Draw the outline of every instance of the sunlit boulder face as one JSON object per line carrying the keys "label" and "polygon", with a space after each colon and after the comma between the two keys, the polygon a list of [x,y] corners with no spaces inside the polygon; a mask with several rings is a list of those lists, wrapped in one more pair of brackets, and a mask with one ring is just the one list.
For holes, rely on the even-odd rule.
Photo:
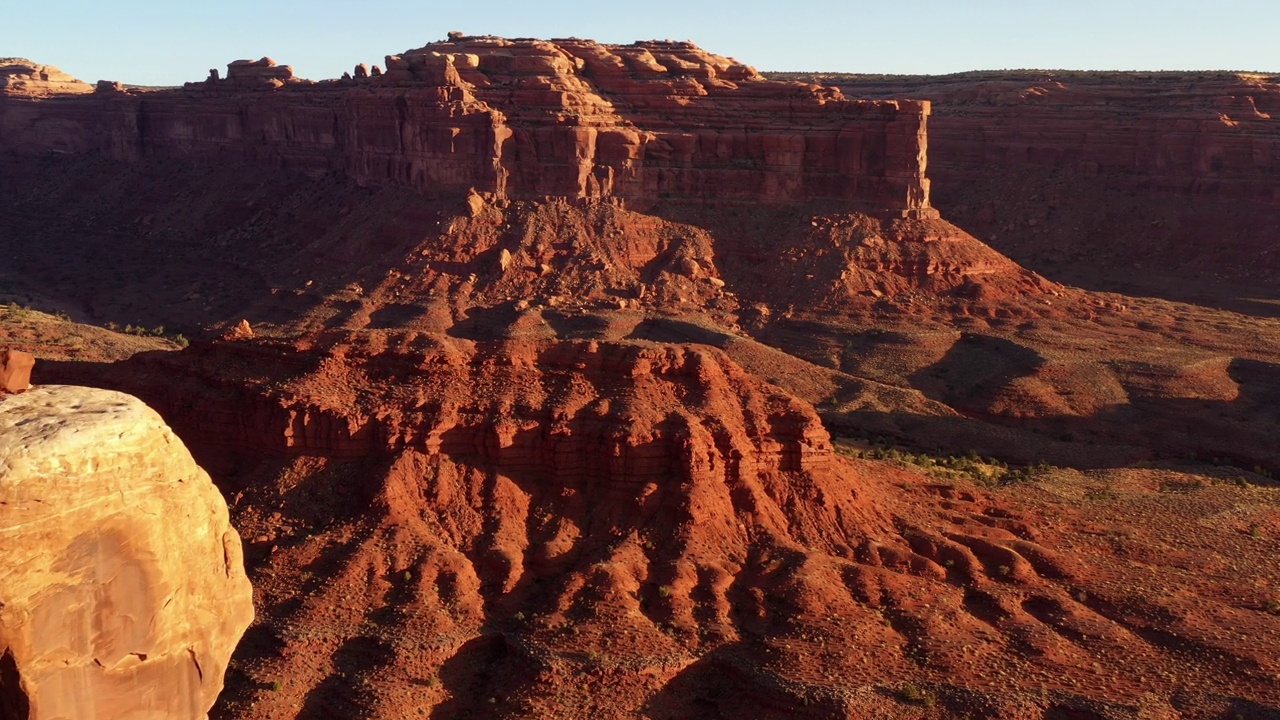
{"label": "sunlit boulder face", "polygon": [[0,718],[27,720],[50,718],[203,718],[219,694],[230,655],[253,617],[252,590],[243,568],[240,537],[229,523],[227,506],[215,486],[159,415],[135,398],[118,392],[71,386],[40,386],[21,394],[0,396]]}

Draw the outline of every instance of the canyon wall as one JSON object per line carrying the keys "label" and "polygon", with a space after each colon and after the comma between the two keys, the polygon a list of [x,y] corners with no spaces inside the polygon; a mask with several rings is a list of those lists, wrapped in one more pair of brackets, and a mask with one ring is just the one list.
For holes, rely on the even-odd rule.
{"label": "canyon wall", "polygon": [[1280,77],[1258,73],[1183,72],[990,71],[941,76],[824,75],[779,73],[771,77],[830,83],[855,96],[879,98],[908,97],[932,101],[934,114],[929,127],[932,173],[939,182],[955,184],[987,168],[1054,167],[1087,176],[1115,176],[1136,188],[1164,194],[1280,204]]}
{"label": "canyon wall", "polygon": [[642,206],[664,199],[764,202],[831,201],[854,208],[931,215],[926,164],[928,102],[848,100],[839,90],[806,83],[768,81],[752,68],[685,43],[652,41],[620,47],[576,39],[551,41],[461,37],[385,58],[386,70],[358,65],[353,77],[319,82],[304,81],[270,59],[232,62],[225,79],[213,70],[206,81],[150,92],[101,81],[93,93],[63,93],[22,84],[0,94],[0,150],[25,154],[102,152],[117,158],[188,157],[322,173],[339,171],[365,184],[401,183],[439,194],[474,190],[501,198],[615,198]]}

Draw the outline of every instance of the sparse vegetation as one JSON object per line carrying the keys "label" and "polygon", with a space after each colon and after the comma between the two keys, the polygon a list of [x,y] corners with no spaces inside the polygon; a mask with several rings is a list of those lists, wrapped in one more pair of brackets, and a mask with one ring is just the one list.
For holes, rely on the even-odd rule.
{"label": "sparse vegetation", "polygon": [[932,707],[936,705],[936,697],[931,693],[921,688],[913,683],[905,683],[899,691],[898,696],[905,702],[913,704],[921,705],[925,707]]}
{"label": "sparse vegetation", "polygon": [[849,457],[902,463],[919,467],[932,477],[947,480],[966,478],[976,484],[987,487],[1001,487],[1031,482],[1051,470],[1053,466],[1043,460],[1021,467],[1012,467],[1004,461],[991,457],[982,457],[972,449],[961,455],[945,455],[900,450],[887,441],[875,437],[870,442],[872,447],[863,449],[852,445],[847,441],[835,443],[836,452]]}
{"label": "sparse vegetation", "polygon": [[5,306],[5,308],[8,314],[20,319],[27,316],[32,310],[29,306],[24,306],[12,301]]}
{"label": "sparse vegetation", "polygon": [[109,330],[139,337],[152,337],[168,339],[180,348],[190,347],[190,340],[181,332],[169,336],[165,326],[159,325],[149,329],[139,325],[126,324],[122,330],[115,322],[109,322],[103,325]]}
{"label": "sparse vegetation", "polygon": [[142,326],[136,326],[129,324],[120,332],[141,337],[151,336],[156,337],[164,337],[166,333],[163,325],[157,326],[151,329],[148,329]]}
{"label": "sparse vegetation", "polygon": [[1111,501],[1118,499],[1120,494],[1110,485],[1099,485],[1092,487],[1085,491],[1084,498],[1088,500]]}

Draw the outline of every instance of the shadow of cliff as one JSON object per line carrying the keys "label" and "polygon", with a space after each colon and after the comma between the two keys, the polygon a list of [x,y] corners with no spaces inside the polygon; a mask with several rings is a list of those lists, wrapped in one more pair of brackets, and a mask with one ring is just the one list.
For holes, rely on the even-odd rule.
{"label": "shadow of cliff", "polygon": [[1280,317],[1280,306],[1268,300],[1280,297],[1276,272],[1277,258],[1269,252],[1280,224],[1280,206],[1256,199],[1220,197],[1215,194],[1174,194],[1144,184],[1157,179],[1147,174],[1081,172],[1071,164],[1011,166],[1007,163],[973,163],[932,157],[929,170],[933,180],[933,202],[943,216],[1017,262],[1049,279],[1089,290],[1165,299],[1262,317]]}
{"label": "shadow of cliff", "polygon": [[30,720],[30,700],[22,685],[22,679],[12,651],[6,647],[0,658],[0,720]]}
{"label": "shadow of cliff", "polygon": [[911,375],[910,384],[932,399],[942,402],[959,410],[974,409],[970,406],[976,402],[983,406],[989,398],[1015,378],[1032,375],[1045,364],[1043,357],[1035,351],[1002,338],[963,332],[960,338],[938,362]]}
{"label": "shadow of cliff", "polygon": [[488,634],[473,638],[462,645],[440,668],[440,680],[449,693],[449,699],[435,707],[429,717],[433,720],[468,720],[472,718],[492,718],[508,716],[512,710],[502,695],[502,689],[519,687],[516,677],[526,675],[528,671],[517,663],[510,662],[512,653],[501,634]]}
{"label": "shadow of cliff", "polygon": [[329,675],[314,689],[307,694],[296,720],[325,720],[336,717],[368,717],[370,691],[362,686],[364,677],[393,662],[396,656],[391,648],[381,639],[365,636],[347,639],[332,656],[334,671]]}
{"label": "shadow of cliff", "polygon": [[[927,452],[957,456],[971,451],[1017,464],[1044,462],[1082,469],[1121,467],[1148,460],[1202,460],[1249,470],[1260,469],[1270,474],[1280,474],[1280,451],[1273,439],[1280,435],[1280,364],[1236,358],[1228,367],[1228,374],[1239,386],[1239,395],[1232,401],[1186,398],[1131,397],[1128,403],[1108,406],[1088,416],[1047,415],[1036,417],[1016,417],[971,411],[955,416],[928,416],[902,412],[820,412],[832,434],[852,436],[869,434],[898,439],[905,444]],[[971,350],[962,349],[958,358],[946,357],[939,364],[921,372],[929,379],[938,378],[938,370],[961,366],[957,374],[972,382],[933,392],[936,397],[960,406],[973,405],[1014,365],[1003,364],[977,374],[963,369],[974,359]]]}
{"label": "shadow of cliff", "polygon": [[702,656],[678,672],[647,700],[641,709],[640,716],[649,720],[732,720],[749,717],[761,720],[781,720],[785,718],[804,718],[823,719],[847,716],[846,709],[836,693],[826,692],[786,680],[761,667],[758,660],[765,649],[749,641],[739,641],[725,644]]}

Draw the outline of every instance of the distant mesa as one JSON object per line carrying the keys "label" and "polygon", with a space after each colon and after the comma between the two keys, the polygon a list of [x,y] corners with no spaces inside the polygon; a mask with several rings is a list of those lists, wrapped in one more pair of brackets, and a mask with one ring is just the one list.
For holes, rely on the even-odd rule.
{"label": "distant mesa", "polygon": [[883,76],[832,74],[771,73],[769,77],[831,84],[856,97],[912,97],[931,101],[935,112],[930,119],[930,171],[935,180],[955,192],[989,177],[997,181],[1014,173],[1043,168],[1065,171],[1095,186],[1099,177],[1116,179],[1146,193],[1280,205],[1280,76],[1234,72],[1115,72],[1027,70],[973,72],[942,76]]}

